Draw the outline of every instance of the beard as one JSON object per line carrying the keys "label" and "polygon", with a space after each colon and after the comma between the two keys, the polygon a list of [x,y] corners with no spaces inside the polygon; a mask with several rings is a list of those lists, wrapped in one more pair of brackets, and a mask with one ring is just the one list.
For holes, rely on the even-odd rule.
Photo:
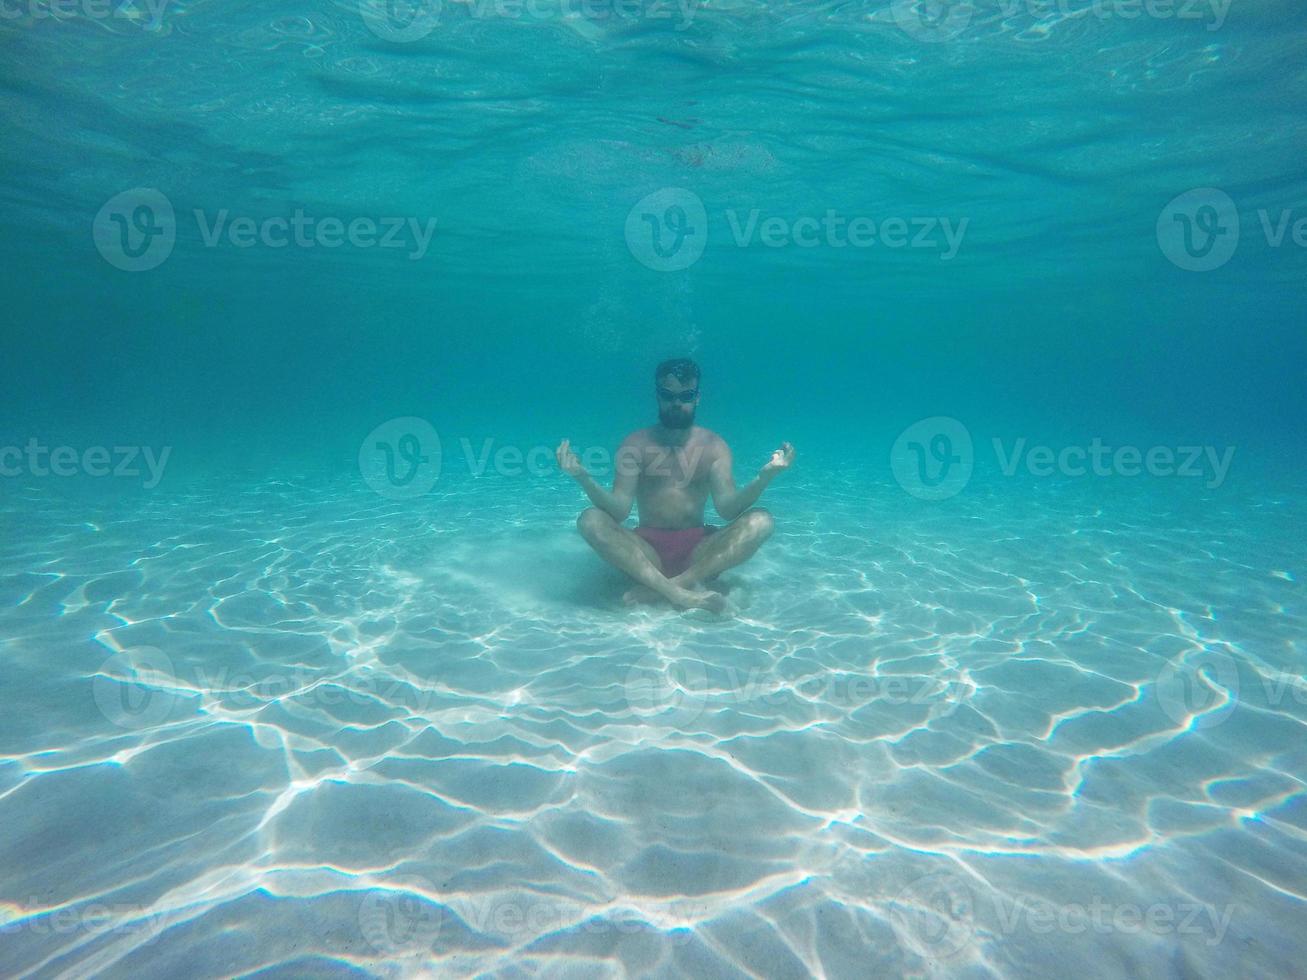
{"label": "beard", "polygon": [[688,429],[694,424],[695,413],[693,409],[686,411],[679,408],[661,409],[659,415],[661,424],[668,429],[678,430],[683,429]]}

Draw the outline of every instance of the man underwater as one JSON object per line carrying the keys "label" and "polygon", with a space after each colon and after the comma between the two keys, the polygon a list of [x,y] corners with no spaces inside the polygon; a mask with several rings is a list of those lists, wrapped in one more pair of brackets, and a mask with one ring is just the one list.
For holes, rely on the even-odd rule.
{"label": "man underwater", "polygon": [[[599,555],[638,583],[623,596],[628,603],[657,601],[660,596],[680,608],[704,608],[723,613],[726,607],[723,595],[705,588],[718,574],[749,559],[772,533],[774,523],[769,511],[752,506],[774,478],[792,465],[796,450],[785,441],[747,486],[736,489],[732,473],[732,454],[726,442],[713,431],[693,424],[699,396],[700,369],[693,361],[683,358],[662,362],[655,371],[659,424],[629,434],[618,449],[613,491],[606,491],[588,474],[564,438],[555,452],[560,468],[578,482],[592,503],[576,521],[583,537]],[[731,523],[723,528],[704,524],[705,505],[710,492],[717,512]],[[635,501],[640,524],[633,530],[622,526]]]}

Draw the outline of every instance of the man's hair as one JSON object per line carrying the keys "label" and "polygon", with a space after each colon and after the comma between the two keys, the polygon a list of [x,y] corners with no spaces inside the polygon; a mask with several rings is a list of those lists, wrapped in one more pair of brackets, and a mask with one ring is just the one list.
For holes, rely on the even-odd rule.
{"label": "man's hair", "polygon": [[670,375],[683,385],[698,381],[700,377],[700,369],[693,361],[687,358],[675,358],[660,363],[655,371],[655,384],[664,377]]}

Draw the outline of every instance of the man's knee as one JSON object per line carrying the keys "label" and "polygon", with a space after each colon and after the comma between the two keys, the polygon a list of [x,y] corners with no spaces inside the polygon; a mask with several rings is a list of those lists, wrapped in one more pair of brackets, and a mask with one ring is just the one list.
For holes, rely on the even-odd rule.
{"label": "man's knee", "polygon": [[753,535],[760,539],[770,536],[774,528],[774,521],[770,512],[763,508],[756,507],[748,510],[738,519]]}
{"label": "man's knee", "polygon": [[592,537],[605,526],[613,523],[612,518],[596,507],[589,507],[578,516],[577,527],[581,534],[588,539]]}

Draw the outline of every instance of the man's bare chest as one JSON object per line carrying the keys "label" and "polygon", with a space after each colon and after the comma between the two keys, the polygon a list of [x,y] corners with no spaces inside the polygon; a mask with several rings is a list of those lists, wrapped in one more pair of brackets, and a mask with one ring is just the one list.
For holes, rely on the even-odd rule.
{"label": "man's bare chest", "polygon": [[648,486],[664,486],[668,485],[689,486],[706,482],[711,468],[711,461],[707,446],[691,445],[682,447],[648,446],[642,450],[639,460],[641,482]]}

